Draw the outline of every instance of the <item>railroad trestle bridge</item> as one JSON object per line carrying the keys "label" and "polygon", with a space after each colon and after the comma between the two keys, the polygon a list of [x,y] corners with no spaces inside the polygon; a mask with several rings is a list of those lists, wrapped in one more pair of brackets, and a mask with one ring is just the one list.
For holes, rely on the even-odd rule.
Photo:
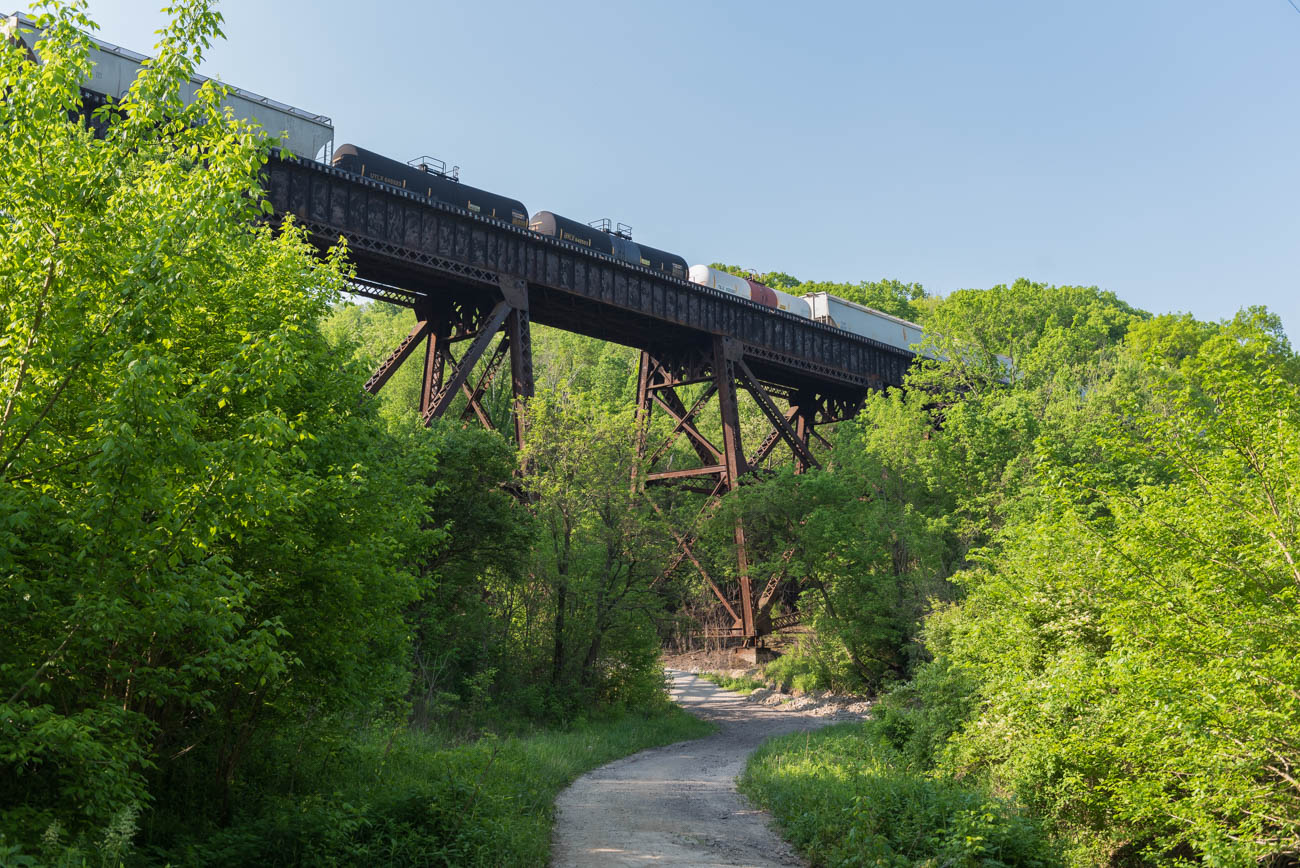
{"label": "railroad trestle bridge", "polygon": [[[534,322],[641,350],[635,409],[641,420],[638,448],[648,486],[674,486],[706,498],[702,514],[784,445],[798,472],[818,465],[811,442],[821,438],[816,427],[853,417],[870,390],[901,384],[914,355],[841,329],[646,269],[309,160],[276,155],[265,169],[266,190],[277,222],[291,217],[322,250],[344,237],[356,270],[355,292],[414,311],[412,330],[378,367],[365,389],[376,394],[401,364],[423,349],[420,409],[426,424],[444,415],[458,395],[466,398],[466,413],[494,427],[482,401],[486,388],[508,359],[514,407],[534,394],[530,325]],[[710,586],[731,624],[721,634],[750,642],[794,622],[798,615],[769,616],[785,576],[770,576],[756,595],[742,525],[735,526],[737,593],[727,593],[695,555],[695,528],[677,528],[678,552],[668,571],[688,560]],[[747,452],[741,434],[737,395],[748,391],[771,426],[767,436]],[[675,439],[685,436],[699,465],[667,469],[660,465]],[[667,442],[647,443],[647,423],[653,413],[666,414],[672,426]],[[696,424],[712,404],[721,418],[721,442],[712,442]],[[689,407],[679,389],[704,384]],[[522,414],[513,412],[514,437],[523,439]]]}

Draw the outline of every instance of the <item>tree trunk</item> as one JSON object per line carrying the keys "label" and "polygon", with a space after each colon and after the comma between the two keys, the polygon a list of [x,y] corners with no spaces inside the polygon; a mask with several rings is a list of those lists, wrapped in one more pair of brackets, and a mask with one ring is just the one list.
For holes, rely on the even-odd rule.
{"label": "tree trunk", "polygon": [[552,684],[557,687],[561,681],[564,659],[564,637],[567,588],[567,582],[562,579],[558,584],[556,592],[556,607],[554,633]]}
{"label": "tree trunk", "polygon": [[565,640],[564,636],[567,601],[567,578],[571,551],[572,533],[567,517],[562,522],[562,537],[560,550],[557,559],[556,607],[552,669],[552,685],[558,687],[562,678],[565,659]]}

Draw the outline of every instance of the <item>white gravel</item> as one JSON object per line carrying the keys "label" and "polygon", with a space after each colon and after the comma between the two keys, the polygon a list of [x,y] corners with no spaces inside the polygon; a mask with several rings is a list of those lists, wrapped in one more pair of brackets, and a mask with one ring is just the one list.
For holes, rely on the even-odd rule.
{"label": "white gravel", "polygon": [[[829,701],[771,693],[752,701],[684,672],[670,671],[673,699],[690,712],[720,724],[719,732],[705,738],[644,751],[587,773],[559,795],[552,845],[553,866],[803,866],[804,862],[769,828],[769,815],[754,808],[735,791],[735,782],[749,754],[770,737],[863,717]],[[805,698],[809,704],[794,707]]]}

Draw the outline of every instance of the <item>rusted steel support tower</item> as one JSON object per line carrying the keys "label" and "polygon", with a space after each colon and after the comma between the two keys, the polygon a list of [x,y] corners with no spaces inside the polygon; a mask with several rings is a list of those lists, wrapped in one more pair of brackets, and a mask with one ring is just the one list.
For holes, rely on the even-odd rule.
{"label": "rusted steel support tower", "polygon": [[[811,439],[821,439],[815,425],[850,417],[862,402],[837,400],[806,390],[794,390],[761,381],[745,361],[739,343],[730,337],[715,336],[709,345],[686,351],[641,351],[637,388],[638,449],[645,471],[646,486],[671,486],[705,496],[699,518],[710,516],[723,496],[745,483],[782,443],[789,447],[798,474],[820,465],[811,448]],[[737,596],[727,594],[694,552],[697,528],[677,533],[678,553],[666,571],[671,572],[687,558],[704,579],[732,622],[724,635],[751,642],[777,628],[795,623],[789,615],[776,624],[770,614],[786,576],[783,570],[768,578],[761,593],[755,597],[743,524],[737,520],[734,530]],[[741,435],[739,399],[742,389],[753,398],[772,428],[748,456]],[[698,466],[669,469],[655,469],[683,434],[698,460]],[[720,418],[721,444],[714,444],[699,428],[702,414],[715,397]],[[647,438],[651,417],[658,410],[672,422],[667,438],[650,450]],[[705,385],[688,408],[678,389],[699,384]],[[777,399],[788,405],[781,411]]]}
{"label": "rusted steel support tower", "polygon": [[[527,286],[522,280],[502,278],[496,298],[479,293],[468,295],[454,293],[419,297],[413,304],[416,321],[410,332],[381,363],[363,388],[376,395],[397,369],[423,344],[425,349],[419,410],[426,425],[443,416],[460,393],[467,399],[461,418],[476,419],[487,429],[496,431],[497,425],[483,404],[483,395],[498,375],[507,356],[510,361],[514,438],[522,446],[524,435],[523,403],[534,394],[534,386]],[[454,344],[469,341],[469,346],[458,357],[453,351]],[[479,362],[486,361],[476,383],[470,381]],[[503,337],[493,346],[493,340],[499,333]]]}

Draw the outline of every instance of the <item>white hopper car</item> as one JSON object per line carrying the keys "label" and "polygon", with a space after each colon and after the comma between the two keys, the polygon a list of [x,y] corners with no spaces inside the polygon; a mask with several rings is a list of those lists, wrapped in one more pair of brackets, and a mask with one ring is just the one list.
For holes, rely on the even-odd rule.
{"label": "white hopper car", "polygon": [[765,306],[787,311],[798,316],[826,323],[904,351],[913,351],[923,338],[923,331],[919,325],[868,307],[822,292],[799,297],[766,286],[754,280],[740,277],[706,265],[694,265],[689,268],[689,279],[693,282],[746,298]]}

